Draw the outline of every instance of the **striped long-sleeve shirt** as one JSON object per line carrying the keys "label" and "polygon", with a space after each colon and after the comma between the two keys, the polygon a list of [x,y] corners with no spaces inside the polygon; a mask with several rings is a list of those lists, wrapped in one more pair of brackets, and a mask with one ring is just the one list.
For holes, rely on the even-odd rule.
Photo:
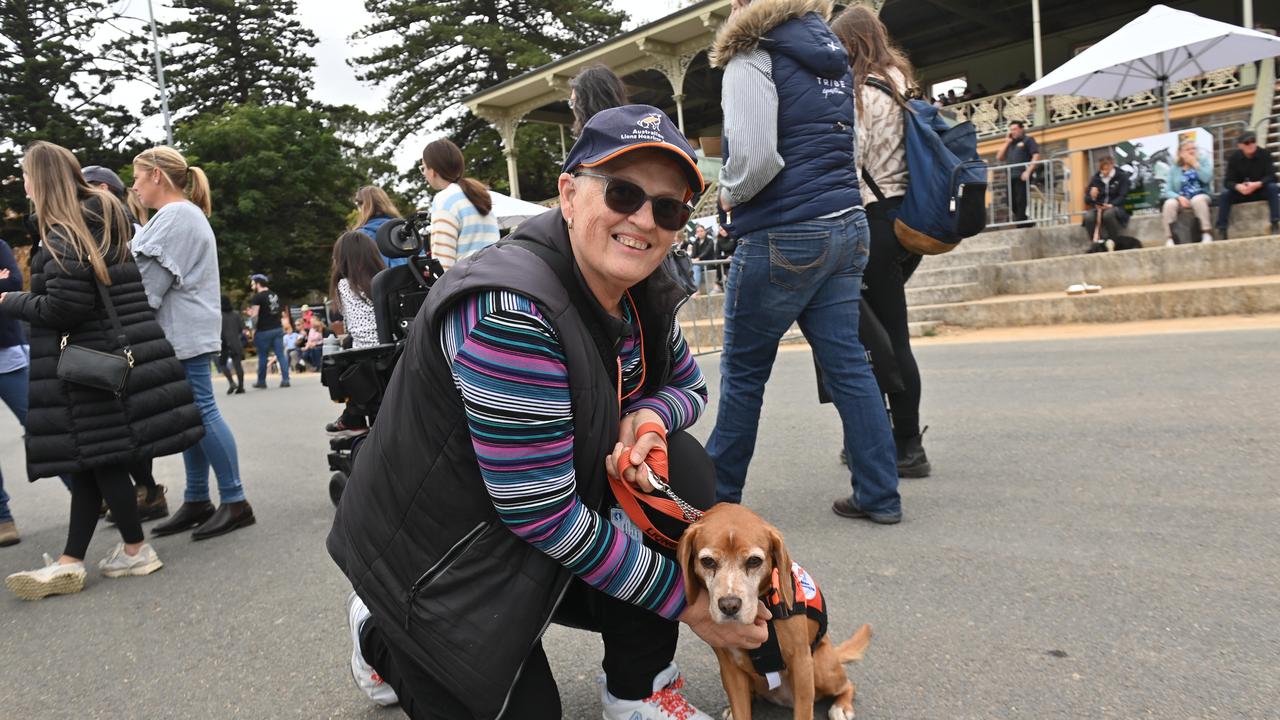
{"label": "striped long-sleeve shirt", "polygon": [[448,270],[459,260],[499,240],[500,232],[494,212],[482,216],[457,183],[452,183],[435,195],[432,202],[430,245],[432,256],[439,261],[444,270]]}
{"label": "striped long-sleeve shirt", "polygon": [[[501,520],[517,535],[540,549],[597,589],[674,620],[685,607],[683,582],[677,563],[616,528],[595,510],[584,505],[577,493],[573,457],[574,427],[565,354],[551,326],[527,297],[504,291],[486,291],[466,298],[449,313],[441,331],[441,344],[462,397],[482,477]],[[674,372],[668,385],[652,395],[624,399],[624,414],[646,407],[658,413],[670,431],[687,428],[700,416],[708,397],[704,379],[676,323],[670,338]],[[623,366],[622,391],[624,398],[640,388],[644,371],[639,333],[622,341],[619,356]],[[624,298],[624,320],[634,325],[635,310]]]}

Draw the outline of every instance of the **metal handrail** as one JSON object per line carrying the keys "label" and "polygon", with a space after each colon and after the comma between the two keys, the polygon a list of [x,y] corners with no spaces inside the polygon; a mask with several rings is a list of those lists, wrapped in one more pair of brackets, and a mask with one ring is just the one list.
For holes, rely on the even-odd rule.
{"label": "metal handrail", "polygon": [[[1067,224],[1070,220],[1069,206],[1071,198],[1070,169],[1064,160],[1052,157],[1032,162],[1006,164],[989,167],[988,203],[987,210],[988,219],[987,228],[995,228],[1033,224]],[[1043,193],[1049,204],[1040,209],[1049,211],[1033,215],[1029,213],[1026,219],[1013,219],[1012,204],[1013,187],[1012,174],[1015,168],[1020,171],[1028,166],[1045,168]],[[995,207],[996,196],[995,189],[1001,187],[999,177],[1003,174],[1004,199],[1007,205],[1006,220],[1000,220]],[[1026,201],[1025,208],[1029,211],[1032,207],[1032,187],[1040,192],[1035,180],[1025,183]],[[1061,210],[1057,204],[1061,199]]]}

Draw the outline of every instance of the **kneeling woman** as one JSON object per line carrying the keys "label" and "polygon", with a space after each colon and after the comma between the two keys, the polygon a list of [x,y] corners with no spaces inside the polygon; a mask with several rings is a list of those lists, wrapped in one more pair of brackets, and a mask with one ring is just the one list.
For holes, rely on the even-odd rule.
{"label": "kneeling woman", "polygon": [[[764,641],[766,610],[758,606],[756,625],[711,623],[704,595],[686,606],[681,573],[670,552],[640,535],[626,514],[615,509],[609,482],[626,447],[636,463],[656,447],[669,451],[673,490],[695,506],[707,507],[714,496],[714,469],[702,448],[683,431],[697,420],[706,403],[705,383],[674,318],[685,293],[661,263],[689,216],[689,201],[704,188],[692,151],[671,120],[651,106],[625,106],[601,112],[587,124],[559,176],[560,210],[525,222],[513,238],[462,260],[435,285],[415,324],[376,424],[359,454],[328,540],[329,551],[356,588],[348,609],[356,644],[352,670],[374,700],[391,700],[368,666],[394,691],[411,718],[560,718],[559,694],[540,640],[550,621],[600,631],[605,647],[604,718],[706,718],[683,699],[673,659],[681,621],[714,646],[752,648]],[[621,480],[648,491],[647,475],[628,467]],[[664,518],[653,523],[677,539],[685,524]]]}
{"label": "kneeling woman", "polygon": [[[31,479],[70,474],[72,492],[68,537],[62,557],[39,570],[12,574],[5,581],[10,591],[27,600],[82,590],[86,573],[83,562],[105,499],[123,540],[98,566],[106,577],[141,576],[163,566],[152,547],[144,542],[129,466],[150,458],[181,452],[200,440],[204,432],[184,372],[146,300],[139,272],[128,249],[133,230],[121,203],[108,192],[89,187],[72,152],[57,145],[35,141],[21,160],[26,191],[34,206],[41,243],[32,256],[31,291],[0,294],[0,314],[25,320],[31,325],[30,405],[26,423],[27,463]],[[61,354],[73,346],[131,358],[124,392],[118,394],[62,379],[58,371]]]}

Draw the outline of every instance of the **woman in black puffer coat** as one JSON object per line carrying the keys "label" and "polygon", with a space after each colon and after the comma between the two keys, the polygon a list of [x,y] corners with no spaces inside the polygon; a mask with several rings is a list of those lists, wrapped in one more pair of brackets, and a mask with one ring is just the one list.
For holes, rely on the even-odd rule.
{"label": "woman in black puffer coat", "polygon": [[[38,142],[29,147],[23,159],[24,181],[37,213],[41,242],[31,258],[31,291],[0,294],[0,314],[26,320],[31,326],[30,404],[26,427],[27,472],[32,480],[68,473],[72,481],[71,517],[66,548],[58,560],[41,569],[8,576],[6,586],[25,600],[82,589],[85,573],[83,562],[104,498],[124,539],[98,566],[109,577],[149,574],[162,565],[152,548],[144,542],[128,466],[144,459],[181,452],[203,437],[203,427],[182,368],[148,304],[139,273],[127,248],[132,230],[118,199],[85,183],[73,154],[59,146]],[[57,373],[62,342],[122,356],[110,317],[98,289],[99,283],[107,290],[131,350],[134,363],[122,395],[60,380]]]}

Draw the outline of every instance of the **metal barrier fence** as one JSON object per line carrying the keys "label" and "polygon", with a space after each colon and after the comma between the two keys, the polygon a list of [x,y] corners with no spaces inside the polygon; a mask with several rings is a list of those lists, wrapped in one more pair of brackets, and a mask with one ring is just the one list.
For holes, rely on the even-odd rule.
{"label": "metal barrier fence", "polygon": [[[1032,163],[1010,164],[990,167],[987,203],[987,228],[1061,224],[1070,222],[1071,172],[1063,159],[1051,158]],[[1027,167],[1035,168],[1028,182],[1022,182],[1019,177]]]}
{"label": "metal barrier fence", "polygon": [[[677,318],[691,353],[696,356],[720,352],[723,348],[724,308],[723,280],[727,278],[730,259],[694,261],[694,266],[703,268],[702,284],[697,294],[688,300],[679,310]],[[803,336],[797,325],[793,325],[780,340],[781,344],[802,340]],[[722,279],[716,283],[717,275]]]}

